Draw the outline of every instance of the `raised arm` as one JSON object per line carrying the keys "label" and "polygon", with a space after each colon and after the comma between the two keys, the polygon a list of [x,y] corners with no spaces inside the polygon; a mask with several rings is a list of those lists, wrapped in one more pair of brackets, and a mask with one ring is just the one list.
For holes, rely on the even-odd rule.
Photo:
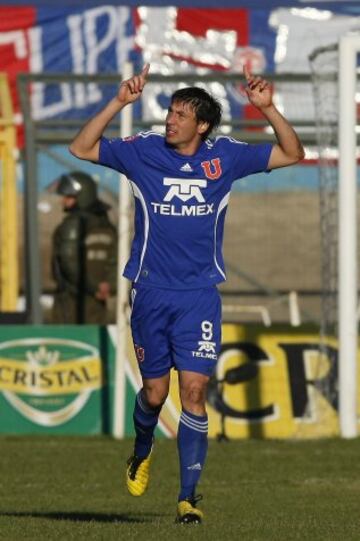
{"label": "raised arm", "polygon": [[70,152],[75,156],[81,159],[96,162],[99,160],[99,153],[100,139],[105,129],[114,116],[122,110],[127,105],[134,102],[139,98],[146,83],[150,65],[146,64],[140,74],[135,75],[131,78],[122,82],[116,96],[108,102],[106,106],[96,115],[85,124],[76,136],[69,147]]}
{"label": "raised arm", "polygon": [[269,169],[284,167],[296,163],[304,158],[305,153],[301,142],[292,126],[282,115],[274,105],[272,89],[269,83],[260,77],[251,75],[247,68],[244,66],[244,73],[247,83],[246,92],[250,103],[256,107],[262,113],[274,130],[278,143],[273,146],[269,161]]}

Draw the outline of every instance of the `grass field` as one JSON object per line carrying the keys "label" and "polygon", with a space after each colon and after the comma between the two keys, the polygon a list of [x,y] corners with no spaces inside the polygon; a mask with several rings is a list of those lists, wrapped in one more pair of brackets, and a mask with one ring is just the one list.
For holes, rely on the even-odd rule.
{"label": "grass field", "polygon": [[39,540],[173,540],[286,540],[360,540],[360,439],[350,441],[334,440],[282,442],[278,441],[210,442],[208,460],[199,491],[205,496],[201,506],[205,513],[205,524],[194,526],[174,525],[178,481],[178,469],[175,441],[157,440],[152,467],[151,484],[147,493],[141,498],[131,498],[124,486],[124,465],[132,447],[132,441],[117,442],[107,438],[17,437],[1,437],[0,486],[0,538],[8,540],[34,539]]}

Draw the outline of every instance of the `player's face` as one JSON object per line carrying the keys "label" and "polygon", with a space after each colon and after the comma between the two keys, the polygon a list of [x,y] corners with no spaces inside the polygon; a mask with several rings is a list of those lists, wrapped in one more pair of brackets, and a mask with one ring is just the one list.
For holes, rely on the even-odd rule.
{"label": "player's face", "polygon": [[194,109],[190,104],[181,102],[173,102],[169,107],[166,119],[166,141],[177,149],[180,153],[190,155],[195,153],[201,142],[201,137],[208,127],[207,123],[197,121]]}

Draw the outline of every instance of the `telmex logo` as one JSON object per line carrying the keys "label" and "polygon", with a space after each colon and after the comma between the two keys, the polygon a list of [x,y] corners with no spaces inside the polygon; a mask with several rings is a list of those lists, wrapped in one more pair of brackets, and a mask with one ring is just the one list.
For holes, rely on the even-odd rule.
{"label": "telmex logo", "polygon": [[76,415],[85,405],[93,391],[101,387],[101,363],[98,349],[86,343],[71,340],[52,338],[33,338],[9,341],[0,344],[0,391],[9,403],[26,418],[37,424],[50,427],[57,426],[66,422]]}
{"label": "telmex logo", "polygon": [[200,188],[206,188],[207,184],[207,181],[202,179],[184,179],[164,177],[164,186],[171,186],[164,198],[164,201],[167,202],[171,201],[175,197],[176,197],[185,202],[194,197],[195,197],[197,201],[201,203],[206,202],[201,192]]}

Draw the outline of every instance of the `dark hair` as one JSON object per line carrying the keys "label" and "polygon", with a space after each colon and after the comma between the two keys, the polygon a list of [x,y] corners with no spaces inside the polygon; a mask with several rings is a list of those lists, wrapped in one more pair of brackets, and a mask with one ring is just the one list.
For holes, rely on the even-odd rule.
{"label": "dark hair", "polygon": [[220,103],[204,89],[197,87],[185,87],[174,92],[171,98],[171,103],[177,102],[186,103],[192,106],[195,113],[196,118],[198,122],[205,122],[209,124],[209,128],[202,135],[202,139],[206,139],[213,129],[217,128],[221,122],[222,108]]}

